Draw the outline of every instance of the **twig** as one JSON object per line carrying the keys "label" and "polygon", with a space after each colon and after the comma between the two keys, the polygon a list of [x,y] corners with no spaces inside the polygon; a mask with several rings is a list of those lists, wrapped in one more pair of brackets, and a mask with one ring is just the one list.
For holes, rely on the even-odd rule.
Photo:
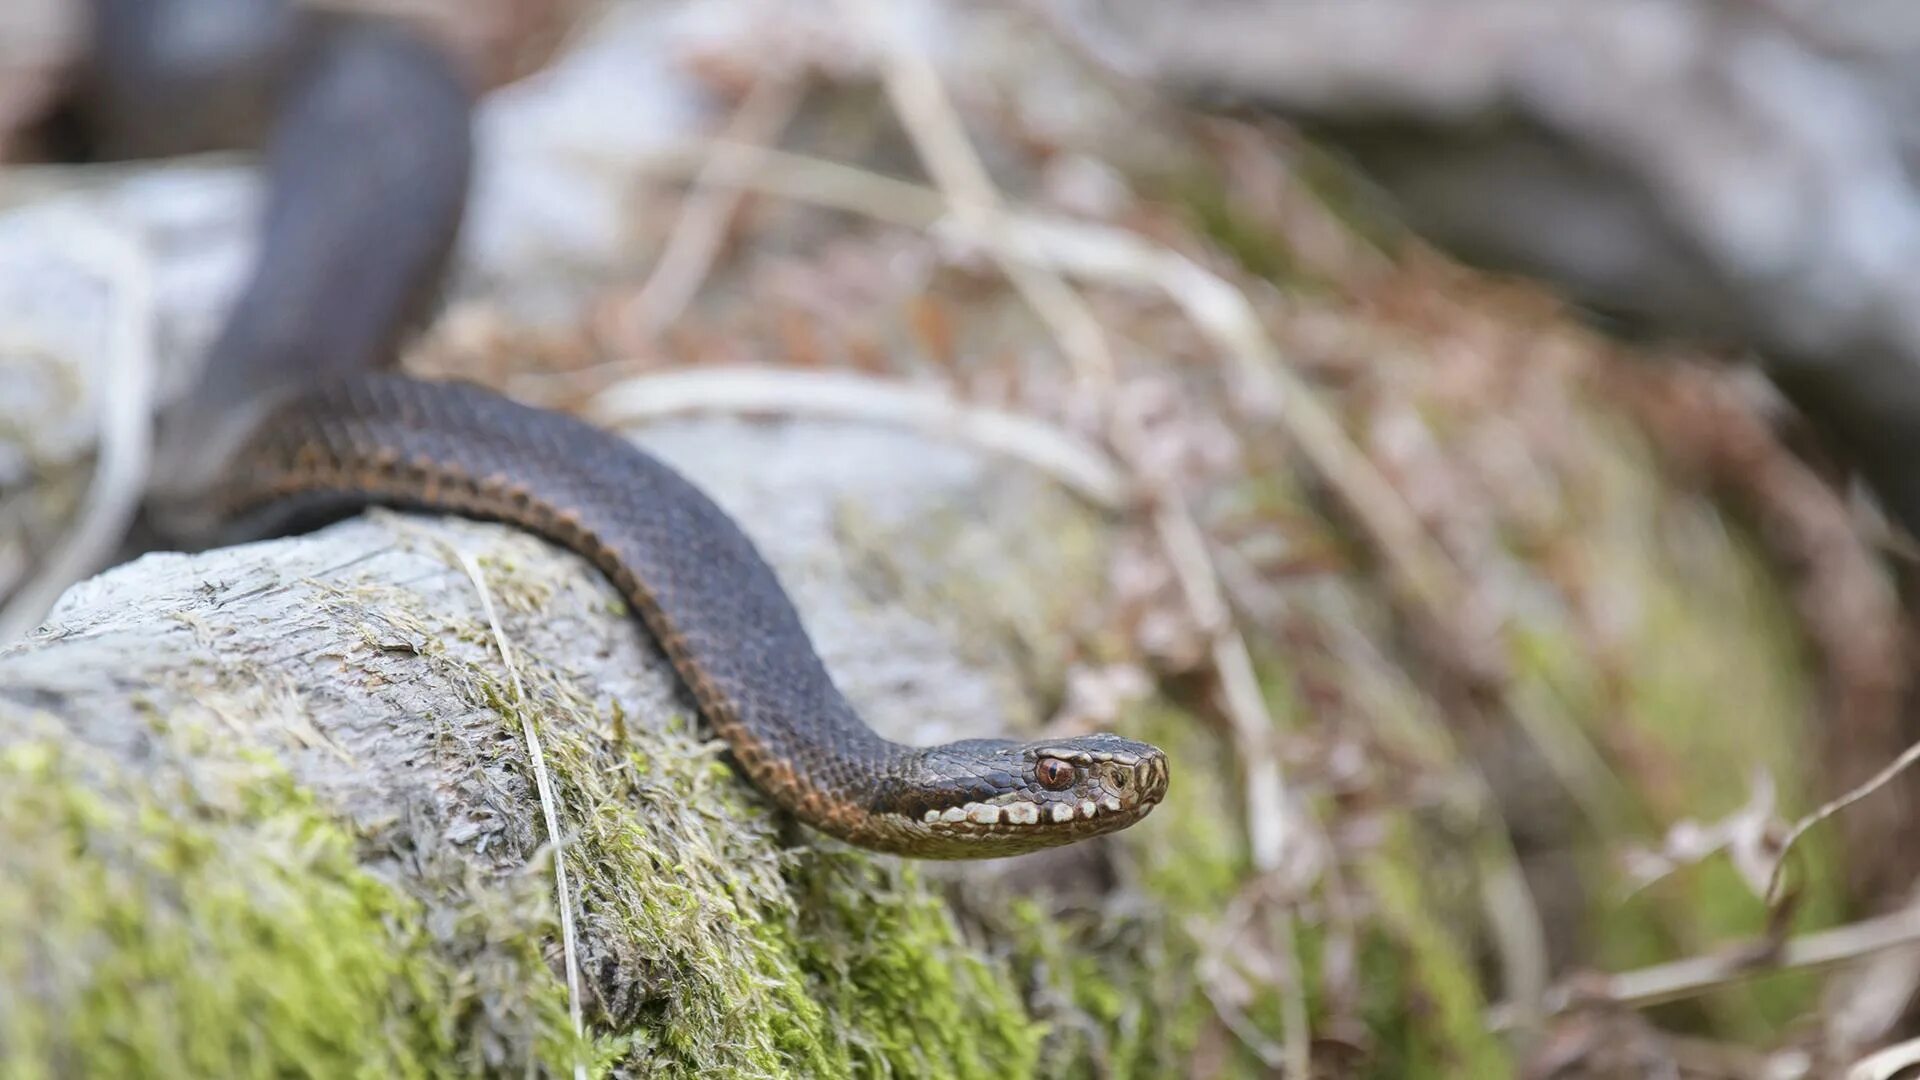
{"label": "twig", "polygon": [[1911,745],[1890,763],[1866,781],[1840,796],[1824,804],[1795,823],[1781,842],[1779,855],[1770,874],[1766,891],[1766,900],[1770,907],[1777,902],[1788,856],[1799,839],[1814,826],[1879,790],[1920,759],[1920,743]]}
{"label": "twig", "polygon": [[[1694,957],[1595,979],[1580,979],[1575,986],[1559,988],[1547,996],[1549,1012],[1563,1013],[1591,1001],[1637,1008],[1645,1008],[1696,995],[1748,978],[1777,972],[1834,966],[1889,950],[1920,945],[1920,907],[1788,939],[1773,951],[1764,939],[1734,946],[1712,955]],[[1490,1009],[1489,1024],[1498,1030],[1512,1026],[1512,1006],[1503,1004]]]}
{"label": "twig", "polygon": [[[845,163],[777,149],[730,143],[728,149],[750,171],[725,177],[710,177],[710,182],[726,181],[750,190],[919,230],[930,230],[945,214],[948,203],[938,192],[918,183],[893,178]],[[642,158],[635,166],[659,176],[692,180],[712,154],[711,140],[697,140]]]}
{"label": "twig", "polygon": [[15,640],[37,627],[65,590],[104,563],[131,523],[146,485],[152,448],[154,287],[152,269],[146,253],[131,240],[75,214],[68,229],[69,253],[98,272],[115,301],[106,349],[96,360],[92,381],[98,404],[99,436],[97,462],[75,524],[42,566],[0,612],[0,645]]}
{"label": "twig", "polygon": [[[1920,982],[1920,951],[1892,951],[1865,959],[1842,978],[1831,979],[1822,1000],[1821,1041],[1824,1046],[1858,1051],[1879,1042],[1895,1030],[1911,1005]],[[1904,902],[1907,910],[1920,909],[1920,884],[1908,884]]]}
{"label": "twig", "polygon": [[1255,867],[1264,873],[1278,869],[1284,856],[1285,829],[1289,816],[1283,778],[1270,745],[1274,727],[1244,638],[1237,632],[1210,561],[1204,535],[1184,507],[1164,501],[1153,522],[1192,614],[1211,640],[1210,658],[1222,682],[1222,690],[1248,775],[1248,813],[1253,822],[1272,822],[1267,829],[1250,823],[1250,848]]}
{"label": "twig", "polygon": [[[563,841],[557,814],[557,804],[541,744],[535,731],[519,671],[482,570],[473,556],[464,551],[454,551],[457,559],[477,590],[493,636],[509,675],[514,695],[514,707],[520,721],[553,855],[555,880],[570,1017],[576,1038],[585,1040],[577,943],[570,889],[565,867]],[[576,1080],[585,1080],[588,1070],[576,1047],[574,1069]]]}
{"label": "twig", "polygon": [[707,412],[813,417],[909,426],[1021,460],[1047,474],[1088,502],[1108,511],[1127,507],[1131,485],[1118,464],[1100,449],[1057,428],[1014,412],[967,405],[940,390],[907,385],[899,381],[846,372],[799,371],[762,367],[702,367],[629,377],[601,392],[586,407],[590,419],[613,427],[670,416]]}
{"label": "twig", "polygon": [[1278,985],[1283,1046],[1288,1074],[1298,1080],[1312,1080],[1311,1040],[1312,1034],[1305,969],[1298,946],[1299,921],[1291,905],[1272,905],[1267,908],[1270,924],[1266,930],[1267,937],[1282,942],[1276,952],[1281,969]]}
{"label": "twig", "polygon": [[944,213],[988,238],[987,250],[1003,273],[1056,336],[1076,376],[1085,388],[1108,391],[1114,380],[1114,367],[1103,329],[1093,314],[1065,282],[1013,254],[1015,247],[997,189],[971,145],[933,66],[921,52],[905,45],[894,34],[879,0],[840,0],[851,21],[866,25],[880,49],[882,79],[890,101],[945,201]]}
{"label": "twig", "polygon": [[1756,950],[1766,947],[1764,942],[1732,949],[1723,955],[1692,958],[1612,976],[1605,983],[1604,997],[1615,1003],[1644,1007],[1691,995],[1733,981],[1768,972],[1830,966],[1892,948],[1920,943],[1920,913],[1905,912],[1810,934],[1787,941],[1772,959],[1756,963],[1751,959]]}
{"label": "twig", "polygon": [[750,151],[756,144],[773,139],[792,117],[800,97],[791,78],[783,72],[769,71],[756,80],[726,128],[723,139],[710,144],[710,155],[683,199],[680,214],[647,281],[637,291],[625,313],[626,329],[644,341],[650,341],[682,314],[706,278],[744,192],[736,177],[753,168]]}
{"label": "twig", "polygon": [[[1269,1069],[1287,1067],[1290,1057],[1287,1048],[1268,1039],[1230,996],[1234,988],[1223,985],[1222,973],[1230,970],[1229,955],[1244,969],[1261,954],[1238,949],[1238,939],[1243,930],[1251,926],[1261,904],[1267,879],[1260,879],[1242,888],[1225,907],[1215,924],[1215,931],[1202,940],[1202,949],[1196,969],[1197,984],[1223,1024]],[[1272,981],[1285,976],[1286,972],[1260,973],[1241,970],[1231,972],[1237,977],[1251,974]],[[1270,961],[1270,966],[1290,966],[1281,961]]]}
{"label": "twig", "polygon": [[1886,1047],[1856,1062],[1847,1072],[1845,1080],[1890,1080],[1909,1068],[1920,1064],[1920,1039],[1912,1039]]}
{"label": "twig", "polygon": [[[1502,982],[1509,997],[1510,1029],[1523,1047],[1533,1042],[1540,1034],[1550,975],[1547,940],[1543,920],[1527,882],[1509,832],[1503,827],[1482,830],[1475,848],[1482,910],[1493,949],[1500,962]],[[1468,766],[1476,791],[1476,800],[1490,814],[1498,815],[1497,801],[1477,767]]]}

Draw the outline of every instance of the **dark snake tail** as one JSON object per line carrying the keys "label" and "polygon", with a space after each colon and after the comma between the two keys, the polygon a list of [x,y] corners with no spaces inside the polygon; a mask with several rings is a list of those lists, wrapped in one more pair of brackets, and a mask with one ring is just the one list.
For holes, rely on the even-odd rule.
{"label": "dark snake tail", "polygon": [[282,84],[266,157],[267,191],[258,256],[242,292],[178,414],[165,425],[157,476],[166,495],[204,490],[235,442],[257,419],[257,408],[316,381],[391,365],[406,332],[429,314],[460,228],[472,165],[471,94],[446,55],[395,24],[370,19],[337,19],[308,24]]}

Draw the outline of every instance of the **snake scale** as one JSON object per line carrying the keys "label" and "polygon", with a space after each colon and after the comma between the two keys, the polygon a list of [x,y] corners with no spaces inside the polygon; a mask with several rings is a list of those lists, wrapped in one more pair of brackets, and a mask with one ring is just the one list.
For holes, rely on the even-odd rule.
{"label": "snake scale", "polygon": [[[268,157],[269,195],[261,249],[251,278],[162,450],[168,481],[221,520],[325,521],[369,503],[454,514],[516,525],[586,557],[617,589],[662,648],[749,782],[807,825],[859,846],[905,856],[943,859],[1006,856],[1123,829],[1149,813],[1167,790],[1167,759],[1156,747],[1104,733],[1038,741],[971,740],[930,747],[901,746],[871,731],[833,682],[778,578],[741,529],[698,488],[627,440],[560,413],[525,406],[473,385],[419,380],[381,370],[408,317],[442,274],[466,188],[470,103],[445,58],[396,27],[366,20],[259,34],[303,57],[282,93]],[[227,0],[98,0],[102,56],[138,54],[155,11]],[[125,62],[123,69],[151,81],[164,64]],[[178,100],[135,87],[122,97]]]}

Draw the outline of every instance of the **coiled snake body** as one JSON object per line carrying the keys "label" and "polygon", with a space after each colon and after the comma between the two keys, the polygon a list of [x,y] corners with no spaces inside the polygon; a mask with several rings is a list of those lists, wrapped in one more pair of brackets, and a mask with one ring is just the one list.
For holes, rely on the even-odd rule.
{"label": "coiled snake body", "polygon": [[[271,164],[272,187],[260,260],[184,417],[170,426],[176,477],[199,477],[205,461],[216,461],[199,493],[222,519],[344,509],[368,502],[455,513],[520,526],[585,556],[614,584],[653,634],[752,784],[807,824],[857,845],[913,857],[960,858],[1015,854],[1125,828],[1148,813],[1165,794],[1167,760],[1152,746],[1105,734],[1029,743],[979,739],[920,749],[891,743],[868,728],[834,685],[774,573],[726,513],[671,469],[619,437],[555,412],[524,407],[472,385],[424,382],[366,370],[425,281],[437,277],[464,190],[467,115],[455,82],[426,51],[384,30],[353,26],[331,36],[282,106]],[[281,401],[229,449],[192,453],[254,404]]]}

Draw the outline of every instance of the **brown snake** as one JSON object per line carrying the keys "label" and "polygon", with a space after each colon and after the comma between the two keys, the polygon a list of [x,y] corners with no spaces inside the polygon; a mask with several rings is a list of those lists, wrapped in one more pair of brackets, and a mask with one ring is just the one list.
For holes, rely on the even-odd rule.
{"label": "brown snake", "polygon": [[[1141,819],[1163,798],[1168,776],[1165,756],[1154,747],[1106,733],[1041,741],[973,740],[922,748],[892,743],[869,729],[834,684],[777,577],[733,521],[692,484],[626,440],[556,412],[521,406],[481,388],[365,371],[386,354],[448,252],[466,185],[468,100],[434,52],[387,28],[350,23],[325,32],[281,104],[269,160],[271,187],[259,263],[182,417],[169,424],[169,477],[175,488],[199,491],[223,521],[265,517],[310,522],[374,503],[457,514],[518,525],[585,557],[612,582],[662,647],[747,778],[778,805],[817,829],[863,847],[920,858],[1005,856],[1114,831]],[[98,0],[110,46],[115,16],[137,31],[159,8],[202,0]],[[279,403],[257,424],[262,401]],[[138,52],[140,39],[116,43]]]}
{"label": "brown snake", "polygon": [[748,778],[775,802],[813,827],[863,847],[926,858],[992,857],[1061,844],[1126,827],[1144,816],[1162,798],[1168,778],[1165,757],[1152,746],[1104,734],[1027,743],[978,739],[922,749],[891,743],[869,729],[831,680],[778,578],[731,519],[688,481],[624,439],[559,413],[522,406],[476,386],[367,374],[300,395],[267,420],[221,488],[224,517],[267,508],[322,517],[367,502],[437,510],[517,525],[583,555],[613,583],[657,640]]}

